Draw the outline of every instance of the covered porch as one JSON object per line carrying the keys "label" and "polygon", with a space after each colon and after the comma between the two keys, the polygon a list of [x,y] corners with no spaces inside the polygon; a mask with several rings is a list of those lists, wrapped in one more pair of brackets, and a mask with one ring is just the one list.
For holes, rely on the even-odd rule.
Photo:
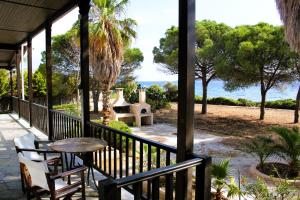
{"label": "covered porch", "polygon": [[[99,199],[114,199],[118,200],[125,197],[121,191],[125,190],[132,194],[135,199],[189,199],[206,200],[210,199],[211,179],[210,175],[211,157],[193,154],[194,72],[193,60],[194,56],[195,0],[179,0],[179,71],[178,132],[177,139],[178,149],[173,147],[113,129],[90,121],[89,94],[89,58],[88,17],[90,6],[90,0],[52,1],[48,3],[29,1],[14,2],[10,1],[0,2],[3,9],[2,15],[10,20],[0,20],[0,67],[10,70],[11,97],[6,102],[3,111],[14,114],[0,115],[5,120],[10,120],[12,115],[27,122],[29,126],[37,129],[46,135],[50,141],[76,137],[94,137],[107,141],[108,145],[104,150],[94,152],[92,156],[85,159],[92,159],[93,167],[108,178],[98,181],[97,194]],[[81,107],[81,118],[68,115],[53,109],[52,88],[51,43],[51,24],[76,6],[79,6],[80,22],[80,74],[81,82],[80,86],[82,98]],[[33,103],[32,77],[32,38],[45,28],[46,38],[47,102],[46,106]],[[22,99],[21,94],[20,61],[20,45],[27,43],[28,58],[28,100]],[[13,96],[13,85],[12,72],[16,69],[17,77],[16,82],[18,94]],[[7,128],[13,131],[21,128],[14,125]],[[30,9],[32,14],[22,16],[26,9]],[[34,15],[39,17],[32,19]]]}

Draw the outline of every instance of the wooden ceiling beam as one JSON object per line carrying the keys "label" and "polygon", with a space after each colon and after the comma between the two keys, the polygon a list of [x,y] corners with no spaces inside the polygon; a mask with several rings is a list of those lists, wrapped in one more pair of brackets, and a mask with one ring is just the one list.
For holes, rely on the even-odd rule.
{"label": "wooden ceiling beam", "polygon": [[8,3],[18,5],[29,7],[37,8],[39,9],[43,9],[47,10],[56,11],[57,9],[45,7],[35,5],[31,4],[29,4],[18,2],[13,1],[9,0],[0,0],[0,2]]}
{"label": "wooden ceiling beam", "polygon": [[1,43],[0,44],[0,49],[9,50],[16,50],[17,48],[17,46],[13,44]]}
{"label": "wooden ceiling beam", "polygon": [[47,22],[51,22],[52,23],[59,19],[60,18],[69,11],[74,8],[78,5],[78,1],[76,0],[72,0],[63,7],[62,8],[58,10],[52,15],[43,23],[34,30],[28,34],[29,35],[16,45],[19,46],[27,41],[28,36],[32,37],[32,38],[38,34],[44,29],[45,29]]}

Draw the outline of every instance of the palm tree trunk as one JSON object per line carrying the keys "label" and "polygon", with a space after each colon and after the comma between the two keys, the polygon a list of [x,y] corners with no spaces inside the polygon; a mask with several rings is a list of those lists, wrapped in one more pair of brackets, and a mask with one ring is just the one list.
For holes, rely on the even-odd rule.
{"label": "palm tree trunk", "polygon": [[109,100],[110,102],[110,91],[108,90],[103,90],[102,92],[103,98],[102,96],[103,100],[102,99],[103,107],[103,111],[102,109],[103,117],[103,123],[104,125],[108,125],[110,117]]}
{"label": "palm tree trunk", "polygon": [[96,113],[100,112],[99,111],[98,105],[100,93],[99,90],[94,90],[92,91],[93,95],[93,99],[94,111]]}
{"label": "palm tree trunk", "polygon": [[294,123],[298,123],[299,121],[299,113],[300,99],[300,86],[299,86],[297,95],[296,100],[295,110],[294,119]]}
{"label": "palm tree trunk", "polygon": [[216,194],[216,198],[214,199],[218,200],[222,200],[222,193],[220,189],[217,189]]}

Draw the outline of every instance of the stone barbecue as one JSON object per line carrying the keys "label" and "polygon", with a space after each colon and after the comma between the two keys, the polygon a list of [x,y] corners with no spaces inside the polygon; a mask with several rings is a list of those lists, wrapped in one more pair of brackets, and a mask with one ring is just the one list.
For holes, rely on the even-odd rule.
{"label": "stone barbecue", "polygon": [[111,104],[111,118],[112,120],[123,121],[128,124],[131,125],[135,125],[139,127],[143,125],[152,125],[153,123],[153,113],[151,113],[151,107],[150,105],[146,103],[146,94],[145,89],[139,89],[139,102],[134,104],[131,104],[125,101],[123,94],[123,88],[117,88],[116,90],[117,96],[116,100]]}

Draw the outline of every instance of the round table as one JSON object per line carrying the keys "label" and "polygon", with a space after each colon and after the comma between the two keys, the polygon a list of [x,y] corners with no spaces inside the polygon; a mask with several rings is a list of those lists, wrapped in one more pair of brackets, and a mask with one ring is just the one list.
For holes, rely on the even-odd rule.
{"label": "round table", "polygon": [[[103,140],[95,138],[87,137],[83,137],[81,138],[69,138],[61,140],[59,140],[49,144],[49,148],[53,150],[58,152],[69,153],[73,154],[76,153],[83,153],[83,154],[95,152],[95,151],[104,149],[107,145],[107,142]],[[94,175],[93,169],[92,162],[89,157],[86,163],[86,164],[88,168],[88,174],[87,179],[89,183],[89,176],[91,170],[93,180],[95,185],[96,185]],[[72,160],[72,155],[71,158],[70,166],[71,168]],[[67,159],[66,162],[67,164]]]}

